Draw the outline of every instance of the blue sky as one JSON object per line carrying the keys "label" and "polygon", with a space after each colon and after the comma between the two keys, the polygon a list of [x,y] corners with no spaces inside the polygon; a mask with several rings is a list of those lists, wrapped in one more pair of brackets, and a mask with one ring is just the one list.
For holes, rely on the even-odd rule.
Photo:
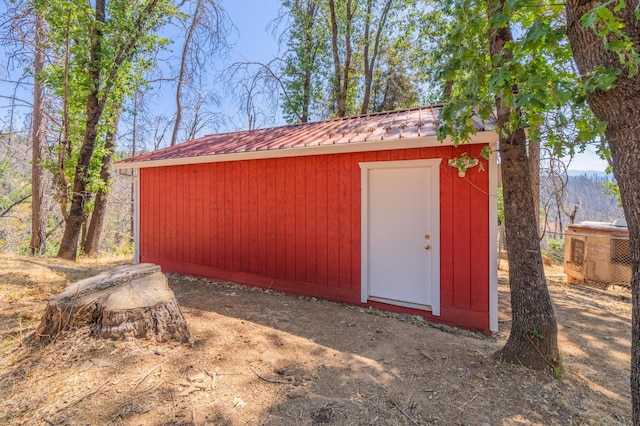
{"label": "blue sky", "polygon": [[[221,69],[225,67],[225,62],[229,64],[234,62],[245,61],[267,62],[278,54],[278,46],[275,38],[267,28],[268,24],[277,17],[280,7],[280,0],[224,0],[221,4],[228,14],[234,26],[229,41],[233,46],[228,58],[220,63]],[[607,166],[606,162],[598,158],[593,150],[588,150],[584,154],[580,154],[575,157],[570,168],[574,170],[594,170],[603,171]],[[231,101],[223,97],[220,109],[231,116],[236,106]],[[0,81],[0,95],[10,95],[12,87]],[[4,71],[0,69],[0,79],[6,78]],[[5,14],[4,6],[0,6],[0,16]],[[240,119],[238,123],[231,127],[243,127]],[[180,43],[176,43],[170,50],[178,49]],[[6,109],[0,109],[0,115],[5,116]],[[172,108],[172,104],[166,103],[167,109]],[[0,107],[5,103],[0,98]],[[5,53],[0,47],[0,55]],[[283,124],[281,121],[275,124]],[[27,95],[27,99],[31,96]]]}
{"label": "blue sky", "polygon": [[[277,55],[278,47],[275,38],[265,29],[270,21],[277,17],[281,2],[274,0],[226,0],[222,4],[236,27],[232,37],[236,44],[233,56],[237,60],[268,61]],[[606,162],[598,157],[593,149],[588,149],[585,153],[576,155],[571,164],[571,170],[589,170],[604,171],[607,166]]]}
{"label": "blue sky", "polygon": [[267,30],[268,23],[277,17],[281,2],[276,0],[225,0],[222,5],[229,15],[236,29],[232,34],[232,41],[235,41],[235,48],[234,57],[241,59],[266,62],[277,54],[277,44],[275,38]]}

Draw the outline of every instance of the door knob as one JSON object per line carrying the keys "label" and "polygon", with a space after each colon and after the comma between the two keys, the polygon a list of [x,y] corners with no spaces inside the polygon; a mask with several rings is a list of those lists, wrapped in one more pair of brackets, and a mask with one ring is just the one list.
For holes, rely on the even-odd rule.
{"label": "door knob", "polygon": [[426,240],[429,240],[430,238],[430,234],[429,236],[428,234],[424,236],[425,241]]}
{"label": "door knob", "polygon": [[430,248],[430,246],[431,245],[428,244],[424,245],[424,249],[427,250],[431,249]]}

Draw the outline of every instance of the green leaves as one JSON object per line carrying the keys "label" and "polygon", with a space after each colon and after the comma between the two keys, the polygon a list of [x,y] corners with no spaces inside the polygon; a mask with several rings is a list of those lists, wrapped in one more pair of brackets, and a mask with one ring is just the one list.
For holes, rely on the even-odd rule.
{"label": "green leaves", "polygon": [[587,76],[584,82],[583,87],[586,92],[592,92],[597,90],[601,90],[605,91],[615,88],[615,81],[622,71],[616,68],[612,69],[599,66],[595,68],[594,72]]}
{"label": "green leaves", "polygon": [[[70,189],[77,177],[77,164],[81,147],[86,142],[93,153],[85,179],[89,194],[105,188],[108,184],[99,177],[105,150],[105,138],[115,125],[113,117],[117,116],[124,100],[145,84],[143,74],[155,65],[154,56],[156,51],[167,44],[166,38],[160,37],[157,32],[176,12],[171,0],[111,0],[106,3],[105,22],[98,20],[92,3],[85,0],[63,0],[54,2],[42,0],[33,0],[33,4],[43,16],[48,26],[48,54],[52,60],[40,78],[43,83],[58,99],[51,103],[51,114],[59,116],[59,145],[55,147],[57,163],[49,162],[46,167],[53,173],[60,188],[58,198],[71,197]],[[97,98],[104,109],[97,126],[97,135],[87,135],[87,101],[93,87],[98,89]],[[94,58],[90,54],[92,46],[96,47]]]}
{"label": "green leaves", "polygon": [[[572,52],[566,37],[564,6],[547,1],[533,3],[523,0],[508,0],[503,3],[474,0],[439,0],[423,23],[422,31],[427,37],[437,39],[427,65],[435,77],[434,84],[452,87],[441,113],[442,124],[438,130],[439,138],[451,137],[455,143],[465,142],[477,130],[469,124],[470,116],[492,121],[495,117],[497,98],[500,107],[509,109],[502,131],[507,133],[519,127],[530,127],[530,138],[540,138],[560,152],[574,148],[594,139],[603,128],[599,126],[587,126],[581,117],[593,118],[584,107],[587,90],[611,88],[615,81],[615,73],[602,71],[592,80],[582,84],[575,73]],[[493,46],[495,34],[507,26],[514,38],[502,41],[503,46]],[[574,120],[584,127],[572,135],[565,134],[562,130],[573,126]],[[560,128],[551,128],[561,122],[573,124]]]}
{"label": "green leaves", "polygon": [[[633,42],[625,32],[625,24],[619,13],[628,6],[624,0],[609,0],[603,3],[597,2],[591,10],[582,16],[580,23],[584,28],[591,28],[602,40],[606,49],[610,51],[616,55],[621,66],[631,76],[637,75],[639,70],[640,62],[640,56]],[[637,6],[634,12],[636,19],[640,20],[640,10]],[[608,71],[610,72],[621,71],[616,66]]]}

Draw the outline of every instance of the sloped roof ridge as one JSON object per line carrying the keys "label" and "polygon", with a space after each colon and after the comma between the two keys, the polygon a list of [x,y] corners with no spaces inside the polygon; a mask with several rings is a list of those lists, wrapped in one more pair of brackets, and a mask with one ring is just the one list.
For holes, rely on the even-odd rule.
{"label": "sloped roof ridge", "polygon": [[441,103],[437,104],[432,104],[393,110],[384,111],[341,117],[337,117],[324,120],[314,121],[310,121],[302,123],[287,124],[273,127],[266,127],[254,129],[238,130],[209,134],[205,135],[191,141],[186,141],[181,143],[191,142],[196,140],[213,136],[219,136],[240,133],[250,133],[263,131],[267,130],[271,131],[279,129],[301,127],[313,125],[317,125],[321,123],[327,123],[354,120],[385,115],[401,113],[411,111],[417,111],[425,109],[430,109],[441,108],[444,104]]}
{"label": "sloped roof ridge", "polygon": [[[370,146],[402,140],[416,140],[420,138],[435,138],[439,124],[438,111],[442,108],[443,104],[435,104],[345,117],[341,117],[328,120],[285,125],[276,127],[255,129],[212,134],[119,161],[118,163],[137,163],[172,160],[233,154],[245,154],[267,151],[274,152],[273,156],[282,156],[276,151],[307,148],[322,149],[339,145],[366,144]],[[477,131],[487,130],[481,122],[474,120]],[[304,155],[300,150],[295,155]]]}

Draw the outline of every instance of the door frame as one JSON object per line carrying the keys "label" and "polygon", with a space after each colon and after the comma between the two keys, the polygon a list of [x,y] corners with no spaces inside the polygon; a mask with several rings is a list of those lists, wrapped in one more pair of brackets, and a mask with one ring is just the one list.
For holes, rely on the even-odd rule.
{"label": "door frame", "polygon": [[[400,168],[431,167],[431,177],[432,211],[430,228],[431,262],[431,275],[430,280],[432,284],[431,295],[431,313],[435,316],[440,316],[440,168],[441,158],[432,159],[364,162],[359,163],[361,170],[361,302],[366,303],[369,299],[369,285],[370,281],[369,268],[369,258],[370,254],[369,243],[369,171],[373,169],[391,169]],[[411,303],[406,304],[410,307]]]}

